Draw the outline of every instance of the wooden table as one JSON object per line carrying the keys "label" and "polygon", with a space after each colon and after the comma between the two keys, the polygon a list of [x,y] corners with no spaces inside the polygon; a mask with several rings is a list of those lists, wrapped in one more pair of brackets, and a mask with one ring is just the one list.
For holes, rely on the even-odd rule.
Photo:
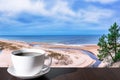
{"label": "wooden table", "polygon": [[[49,73],[45,74],[45,75],[35,79],[30,79],[33,80],[120,80],[120,69],[118,68],[113,68],[115,69],[111,68],[52,68]],[[12,76],[7,72],[7,68],[0,68],[0,80],[23,80],[18,78]]]}

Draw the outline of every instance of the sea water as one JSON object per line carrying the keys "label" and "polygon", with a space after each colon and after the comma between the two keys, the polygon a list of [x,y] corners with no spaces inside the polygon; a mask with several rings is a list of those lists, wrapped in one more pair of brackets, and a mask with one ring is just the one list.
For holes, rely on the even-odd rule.
{"label": "sea water", "polygon": [[101,35],[37,35],[39,36],[31,35],[18,35],[20,36],[14,35],[8,35],[10,36],[6,35],[8,36],[0,36],[1,39],[14,40],[22,41],[29,42],[44,42],[48,43],[61,44],[69,44],[73,45],[86,44],[97,44],[99,40],[100,36]]}

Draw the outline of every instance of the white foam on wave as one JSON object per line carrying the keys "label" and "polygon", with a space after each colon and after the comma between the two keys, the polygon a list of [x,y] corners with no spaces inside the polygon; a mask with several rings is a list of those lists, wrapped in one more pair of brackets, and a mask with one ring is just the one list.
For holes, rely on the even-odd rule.
{"label": "white foam on wave", "polygon": [[70,46],[81,46],[94,45],[98,45],[96,44],[69,44],[57,43],[52,43],[53,45],[57,45]]}

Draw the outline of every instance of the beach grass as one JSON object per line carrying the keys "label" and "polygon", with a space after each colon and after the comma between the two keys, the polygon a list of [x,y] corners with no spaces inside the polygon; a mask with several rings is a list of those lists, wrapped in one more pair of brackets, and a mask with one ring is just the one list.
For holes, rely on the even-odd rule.
{"label": "beach grass", "polygon": [[60,60],[64,59],[64,55],[60,53],[52,51],[48,50],[50,51],[46,51],[50,53],[49,56],[54,58]]}
{"label": "beach grass", "polygon": [[15,50],[20,49],[21,46],[17,46],[12,44],[13,43],[8,43],[0,41],[0,48],[2,49],[6,49]]}

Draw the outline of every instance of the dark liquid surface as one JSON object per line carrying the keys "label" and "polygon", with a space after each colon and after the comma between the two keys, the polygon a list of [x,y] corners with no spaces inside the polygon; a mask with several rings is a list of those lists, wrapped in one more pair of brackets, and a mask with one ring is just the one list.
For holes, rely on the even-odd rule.
{"label": "dark liquid surface", "polygon": [[40,55],[40,53],[28,52],[20,52],[22,53],[17,53],[14,55],[19,56],[36,56]]}

